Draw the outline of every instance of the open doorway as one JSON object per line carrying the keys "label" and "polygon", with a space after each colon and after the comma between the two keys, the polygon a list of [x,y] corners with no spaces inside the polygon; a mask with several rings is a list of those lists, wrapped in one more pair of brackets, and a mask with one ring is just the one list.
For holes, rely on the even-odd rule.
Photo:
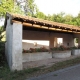
{"label": "open doorway", "polygon": [[63,45],[63,38],[57,38],[57,41],[58,47],[62,45]]}
{"label": "open doorway", "polygon": [[27,49],[27,50],[31,48],[39,48],[44,47],[48,49],[49,49],[49,41],[47,40],[22,40],[22,45],[23,49]]}
{"label": "open doorway", "polygon": [[54,42],[54,47],[58,47],[62,45],[63,45],[63,38],[59,38],[55,37]]}
{"label": "open doorway", "polygon": [[76,46],[77,48],[78,44],[78,38],[74,38],[74,46]]}

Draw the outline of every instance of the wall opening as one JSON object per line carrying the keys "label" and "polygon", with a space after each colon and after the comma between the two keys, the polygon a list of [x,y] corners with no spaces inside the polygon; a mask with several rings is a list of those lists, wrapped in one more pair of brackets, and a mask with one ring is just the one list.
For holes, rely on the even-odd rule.
{"label": "wall opening", "polygon": [[78,44],[78,38],[74,38],[74,46],[76,46],[77,48]]}
{"label": "wall opening", "polygon": [[49,49],[49,41],[47,40],[22,40],[22,48],[27,50],[31,48],[37,48],[44,47],[48,49]]}
{"label": "wall opening", "polygon": [[57,38],[57,47],[61,46],[62,44],[63,46],[63,38]]}
{"label": "wall opening", "polygon": [[54,40],[54,47],[58,47],[62,45],[63,45],[63,38],[59,38],[55,37]]}

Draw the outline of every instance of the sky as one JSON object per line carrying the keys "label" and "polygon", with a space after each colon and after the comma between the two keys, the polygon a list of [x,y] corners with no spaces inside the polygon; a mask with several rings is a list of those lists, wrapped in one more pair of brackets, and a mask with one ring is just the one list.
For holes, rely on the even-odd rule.
{"label": "sky", "polygon": [[73,16],[77,16],[77,15],[80,11],[80,0],[35,0],[35,2],[40,11],[46,14],[46,15],[51,14],[51,15],[55,13],[56,14],[61,12],[65,12],[67,14],[72,14]]}
{"label": "sky", "polygon": [[[67,14],[72,14],[73,16],[77,16],[80,11],[80,0],[35,0],[35,2],[40,11],[46,14],[46,15],[51,14],[51,15],[55,13],[56,14],[61,12],[65,12]],[[0,26],[4,24],[3,20],[0,20],[0,24],[1,22]]]}

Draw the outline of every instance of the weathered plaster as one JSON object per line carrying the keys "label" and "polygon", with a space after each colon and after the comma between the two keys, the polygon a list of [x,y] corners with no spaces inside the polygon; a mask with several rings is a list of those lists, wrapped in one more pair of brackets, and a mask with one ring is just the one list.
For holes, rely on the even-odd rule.
{"label": "weathered plaster", "polygon": [[38,52],[34,53],[24,53],[22,54],[23,60],[23,62],[27,62],[32,61],[42,60],[50,58],[52,58],[52,53],[46,52]]}
{"label": "weathered plaster", "polygon": [[13,69],[21,70],[22,68],[22,24],[14,23],[13,24],[13,28],[12,26],[13,30],[13,35],[12,48],[12,61],[13,59],[12,64],[12,69],[15,70]]}
{"label": "weathered plaster", "polygon": [[13,37],[12,32],[13,32],[12,29],[12,25],[10,23],[10,17],[7,21],[6,34],[6,41],[5,45],[6,43],[5,48],[6,50],[5,51],[7,59],[10,69],[12,68],[12,35]]}
{"label": "weathered plaster", "polygon": [[7,21],[6,34],[6,40],[5,47],[6,51],[5,52],[9,66],[11,70],[21,70],[22,68],[22,24],[14,23],[11,25],[10,22],[11,18],[10,17]]}

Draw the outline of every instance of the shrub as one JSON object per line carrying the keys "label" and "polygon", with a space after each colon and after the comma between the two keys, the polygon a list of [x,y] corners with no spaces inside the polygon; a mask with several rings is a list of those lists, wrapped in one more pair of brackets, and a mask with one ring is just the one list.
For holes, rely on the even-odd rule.
{"label": "shrub", "polygon": [[24,50],[23,48],[23,53],[28,53],[39,52],[48,52],[49,50],[44,47],[40,47],[42,48],[31,48],[28,50]]}
{"label": "shrub", "polygon": [[5,59],[5,42],[0,41],[0,67],[3,63],[4,65]]}
{"label": "shrub", "polygon": [[75,47],[71,47],[71,49],[78,49],[78,47],[74,46]]}
{"label": "shrub", "polygon": [[71,48],[70,47],[66,47],[62,45],[59,47],[54,47],[49,50],[54,51],[60,51],[71,50]]}
{"label": "shrub", "polygon": [[2,41],[2,38],[5,36],[1,34],[5,31],[4,30],[3,27],[0,27],[0,65],[1,67],[3,63],[4,65],[5,59],[5,42]]}

